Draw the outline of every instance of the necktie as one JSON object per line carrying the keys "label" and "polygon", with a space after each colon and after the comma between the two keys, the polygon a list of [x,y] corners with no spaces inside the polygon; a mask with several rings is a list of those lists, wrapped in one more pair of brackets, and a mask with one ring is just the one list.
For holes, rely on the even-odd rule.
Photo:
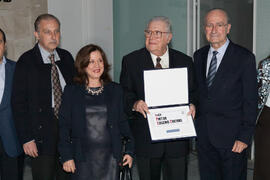
{"label": "necktie", "polygon": [[59,106],[60,108],[61,100],[62,90],[60,82],[59,77],[58,71],[55,63],[54,54],[51,54],[49,57],[51,61],[52,66],[51,71],[52,82],[53,88],[52,86],[54,97],[54,113],[57,118],[58,118]]}
{"label": "necktie", "polygon": [[213,55],[211,61],[208,72],[208,77],[207,75],[206,81],[208,88],[212,85],[213,81],[214,78],[217,70],[217,60],[216,56],[218,52],[217,51],[213,51]]}
{"label": "necktie", "polygon": [[156,64],[155,68],[158,69],[162,69],[162,65],[160,63],[161,59],[162,58],[158,57],[156,59]]}

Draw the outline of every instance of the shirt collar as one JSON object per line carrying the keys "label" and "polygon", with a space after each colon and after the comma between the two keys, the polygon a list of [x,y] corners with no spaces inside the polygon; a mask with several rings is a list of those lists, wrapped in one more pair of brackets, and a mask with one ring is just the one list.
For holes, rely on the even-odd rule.
{"label": "shirt collar", "polygon": [[230,41],[229,40],[228,38],[227,38],[225,43],[219,48],[216,50],[211,46],[210,47],[209,54],[213,54],[213,51],[217,51],[219,54],[224,54],[228,46]]}
{"label": "shirt collar", "polygon": [[6,64],[6,59],[4,55],[3,58],[1,65],[2,64]]}
{"label": "shirt collar", "polygon": [[[41,54],[43,61],[45,64],[49,64],[51,63],[51,59],[50,61],[49,56],[52,54],[50,53],[46,50],[39,44],[38,44]],[[56,50],[53,51],[53,52],[55,60],[55,61],[59,61],[60,59],[60,58]]]}

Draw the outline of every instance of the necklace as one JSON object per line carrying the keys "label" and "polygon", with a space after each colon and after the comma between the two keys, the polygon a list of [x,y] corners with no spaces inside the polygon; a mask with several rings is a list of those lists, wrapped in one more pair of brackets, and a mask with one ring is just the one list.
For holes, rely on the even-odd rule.
{"label": "necklace", "polygon": [[93,88],[87,86],[86,89],[87,93],[93,95],[98,95],[102,93],[104,89],[104,87],[102,84],[101,87]]}

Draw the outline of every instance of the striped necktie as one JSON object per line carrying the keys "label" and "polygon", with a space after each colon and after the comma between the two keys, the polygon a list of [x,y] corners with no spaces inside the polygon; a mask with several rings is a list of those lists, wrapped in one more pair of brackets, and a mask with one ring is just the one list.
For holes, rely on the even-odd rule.
{"label": "striped necktie", "polygon": [[212,85],[215,75],[217,71],[217,60],[216,56],[218,53],[217,51],[213,51],[213,54],[209,68],[208,73],[206,80],[206,85],[207,83],[208,88]]}

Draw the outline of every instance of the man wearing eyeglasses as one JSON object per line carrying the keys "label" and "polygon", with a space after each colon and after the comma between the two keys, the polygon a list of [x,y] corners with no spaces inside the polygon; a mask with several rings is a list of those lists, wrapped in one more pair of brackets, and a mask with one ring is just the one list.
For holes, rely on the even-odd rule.
{"label": "man wearing eyeglasses", "polygon": [[227,34],[229,34],[231,27],[227,13],[221,9],[213,9],[208,12],[205,17],[205,30],[206,38],[210,44],[200,49],[194,53],[194,62],[199,94],[199,101],[197,109],[195,124],[198,139],[197,144],[201,180],[246,180],[247,176],[247,148],[251,141],[255,125],[256,116],[257,98],[256,64],[254,55],[246,49],[235,44],[227,38]]}
{"label": "man wearing eyeglasses", "polygon": [[[137,164],[140,180],[159,180],[161,175],[161,170],[163,175],[163,179],[170,180],[182,180],[186,179],[187,168],[186,163],[186,156],[188,152],[188,140],[181,140],[155,143],[151,142],[150,134],[146,117],[146,114],[149,113],[147,104],[145,103],[143,71],[147,70],[165,68],[170,68],[187,67],[188,69],[190,102],[192,103],[194,99],[194,91],[193,66],[192,59],[186,55],[180,52],[167,47],[172,38],[171,23],[167,17],[155,17],[150,20],[144,33],[145,35],[145,48],[137,50],[123,57],[121,74],[120,78],[120,82],[124,89],[125,105],[126,109],[125,110],[128,115],[130,120],[130,124],[135,140],[135,148],[137,160]],[[195,106],[191,104],[190,107],[190,112],[194,118],[195,112]],[[174,79],[168,79],[168,81],[177,82],[177,77]],[[165,92],[159,96],[166,96],[166,92]]]}

